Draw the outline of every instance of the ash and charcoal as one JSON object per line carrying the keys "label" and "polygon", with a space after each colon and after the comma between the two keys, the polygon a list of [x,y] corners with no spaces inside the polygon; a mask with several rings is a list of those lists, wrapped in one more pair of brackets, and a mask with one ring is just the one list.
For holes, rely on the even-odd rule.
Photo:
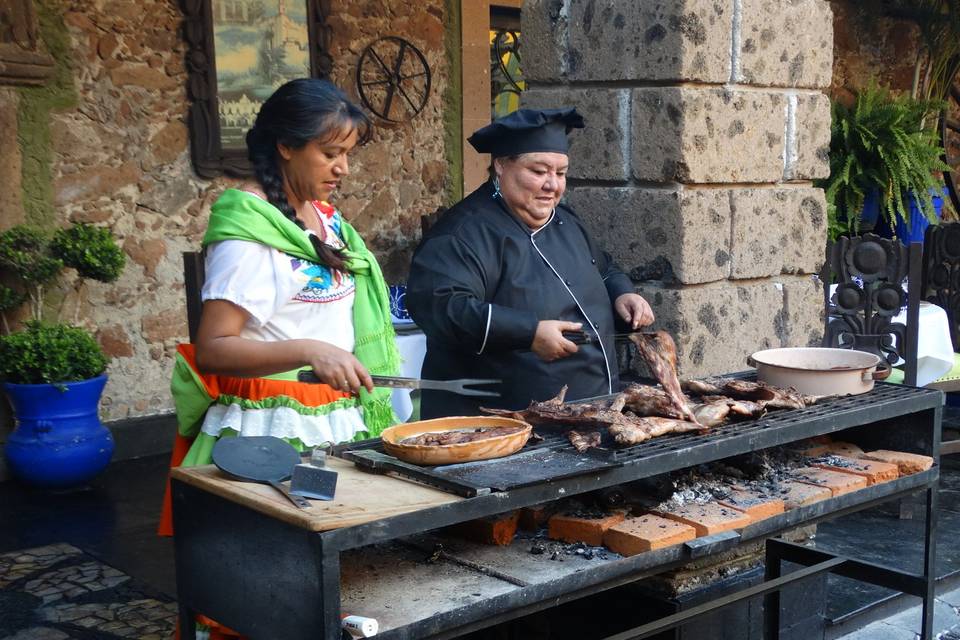
{"label": "ash and charcoal", "polygon": [[687,470],[670,478],[675,490],[669,497],[658,504],[654,509],[669,511],[691,504],[703,504],[728,498],[735,488],[744,488],[758,494],[759,498],[777,497],[789,491],[781,486],[782,482],[794,478],[795,469],[808,465],[809,459],[791,448],[775,448],[731,458],[727,460]]}
{"label": "ash and charcoal", "polygon": [[529,551],[531,555],[542,556],[552,561],[564,562],[568,557],[577,557],[587,560],[599,559],[608,560],[611,552],[604,547],[595,547],[582,542],[568,543],[553,540],[536,538],[532,541]]}
{"label": "ash and charcoal", "polygon": [[856,462],[848,458],[847,458],[833,454],[826,454],[808,459],[812,464],[820,464],[840,468],[853,468],[859,466]]}

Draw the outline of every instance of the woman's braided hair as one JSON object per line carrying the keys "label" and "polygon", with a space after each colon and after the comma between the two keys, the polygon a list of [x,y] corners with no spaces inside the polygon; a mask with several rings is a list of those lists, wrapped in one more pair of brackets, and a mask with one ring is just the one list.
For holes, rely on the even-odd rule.
{"label": "woman's braided hair", "polygon": [[[372,125],[368,117],[338,88],[326,80],[304,78],[287,82],[276,90],[261,106],[253,127],[247,132],[246,141],[249,158],[253,165],[255,176],[270,203],[301,228],[306,228],[287,199],[277,146],[281,144],[292,149],[301,149],[310,141],[340,132],[345,128],[353,128],[358,132],[358,145],[366,143],[372,135]],[[310,240],[318,255],[321,264],[339,270],[345,270],[345,262],[340,251],[328,245],[315,235],[309,234]]]}

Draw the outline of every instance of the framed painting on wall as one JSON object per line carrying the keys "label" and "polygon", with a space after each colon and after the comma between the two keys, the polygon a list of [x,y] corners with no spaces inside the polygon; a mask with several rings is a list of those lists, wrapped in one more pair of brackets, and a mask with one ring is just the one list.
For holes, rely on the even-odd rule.
{"label": "framed painting on wall", "polygon": [[188,45],[187,68],[189,75],[188,95],[191,101],[188,118],[191,138],[191,152],[196,173],[205,179],[220,175],[247,176],[252,172],[246,153],[245,134],[252,125],[261,104],[279,86],[289,80],[301,77],[328,77],[332,62],[328,53],[330,33],[324,21],[329,12],[329,0],[182,0],[185,16],[184,29]]}

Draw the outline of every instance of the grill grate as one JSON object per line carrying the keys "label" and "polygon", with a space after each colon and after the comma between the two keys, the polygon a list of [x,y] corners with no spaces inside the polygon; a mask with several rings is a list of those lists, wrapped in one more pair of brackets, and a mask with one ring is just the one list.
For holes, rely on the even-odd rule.
{"label": "grill grate", "polygon": [[[786,428],[795,425],[805,425],[824,420],[832,420],[846,413],[863,411],[868,400],[870,408],[916,397],[916,392],[938,393],[933,391],[895,385],[882,384],[876,386],[869,396],[847,396],[825,401],[801,410],[775,410],[758,419],[739,422],[728,422],[713,428],[706,434],[695,433],[671,434],[649,440],[640,444],[622,448],[604,447],[589,450],[589,453],[611,460],[622,461],[637,460],[668,452],[681,450],[735,437],[748,437],[752,434],[775,428]],[[561,439],[566,440],[562,434],[558,434]]]}
{"label": "grill grate", "polygon": [[[855,423],[863,423],[863,412],[872,412],[874,419],[882,418],[883,408],[907,402],[912,403],[932,394],[939,395],[940,391],[889,384],[877,384],[869,394],[831,399],[801,410],[775,410],[760,419],[726,423],[713,428],[707,433],[670,434],[652,439],[640,444],[622,448],[615,447],[605,429],[599,429],[602,435],[601,446],[580,454],[604,461],[612,466],[643,463],[651,475],[698,464],[702,461],[718,459],[806,437],[803,431],[829,432],[845,416],[856,417]],[[577,455],[564,433],[569,427],[547,425],[536,425],[535,431],[544,441],[525,445],[524,452],[546,449]],[[364,449],[383,453],[382,443],[377,439],[338,447],[338,454],[361,463]],[[505,490],[552,479],[536,472],[536,478],[511,478],[506,482],[494,483],[493,490]],[[449,484],[458,482],[438,468],[417,467],[417,479],[424,480],[432,476]],[[399,462],[392,466],[392,456],[377,455],[378,462],[384,469],[411,476],[409,466]],[[508,462],[508,458],[486,464]],[[474,492],[477,486],[471,483]]]}

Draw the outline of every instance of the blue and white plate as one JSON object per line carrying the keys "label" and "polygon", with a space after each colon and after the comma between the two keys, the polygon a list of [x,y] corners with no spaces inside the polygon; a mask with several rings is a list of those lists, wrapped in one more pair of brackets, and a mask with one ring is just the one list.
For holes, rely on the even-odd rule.
{"label": "blue and white plate", "polygon": [[395,285],[389,285],[390,310],[394,324],[402,324],[413,323],[405,303],[406,285],[400,284]]}

